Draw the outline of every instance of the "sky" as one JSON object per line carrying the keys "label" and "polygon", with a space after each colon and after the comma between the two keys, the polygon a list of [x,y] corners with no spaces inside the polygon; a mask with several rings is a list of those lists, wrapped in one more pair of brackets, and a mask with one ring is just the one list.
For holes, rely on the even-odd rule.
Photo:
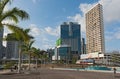
{"label": "sky", "polygon": [[[86,35],[85,22],[85,13],[88,11],[97,4],[99,3],[103,5],[103,10],[104,26],[105,44],[106,53],[107,52],[115,50],[119,50],[120,52],[120,4],[119,6],[120,0],[13,0],[12,4],[7,6],[5,9],[5,10],[9,10],[10,8],[17,7],[28,12],[30,16],[30,19],[26,21],[20,21],[20,23],[18,25],[23,28],[30,28],[31,30],[30,34],[34,36],[35,38],[35,42],[33,46],[37,47],[38,48],[46,50],[46,49],[55,47],[55,43],[56,41],[60,36],[60,26],[63,22],[67,22],[71,21],[73,22],[77,22],[82,25],[81,26],[82,37],[86,38],[85,33]],[[5,30],[4,35],[5,35],[10,32],[9,30]]]}

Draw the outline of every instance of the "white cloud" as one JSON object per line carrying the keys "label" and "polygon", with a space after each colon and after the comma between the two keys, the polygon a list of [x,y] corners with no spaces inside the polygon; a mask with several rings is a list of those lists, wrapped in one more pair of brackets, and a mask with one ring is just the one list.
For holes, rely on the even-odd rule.
{"label": "white cloud", "polygon": [[60,29],[58,25],[57,27],[51,28],[53,27],[47,27],[43,28],[44,32],[42,36],[42,40],[41,38],[42,42],[42,47],[40,47],[46,49],[55,47],[55,41],[57,40],[52,38],[59,38],[60,33]]}
{"label": "white cloud", "polygon": [[111,23],[115,21],[116,21],[120,22],[120,4],[119,6],[120,0],[100,0],[96,3],[91,4],[83,3],[85,4],[80,4],[79,9],[80,7],[80,12],[81,10],[82,14],[79,13],[78,15],[78,13],[74,15],[76,16],[69,16],[68,18],[73,21],[75,21],[81,24],[81,28],[82,32],[85,32],[85,13],[88,11],[98,3],[101,3],[103,6],[104,20],[104,22]]}
{"label": "white cloud", "polygon": [[45,28],[45,32],[50,35],[57,36],[59,36],[60,30],[59,26],[54,28],[48,27]]}
{"label": "white cloud", "polygon": [[81,31],[84,32],[86,31],[85,20],[85,13],[93,7],[96,3],[92,4],[88,4],[87,3],[83,4],[80,4],[79,8],[82,12],[82,14],[78,13],[74,16],[68,16],[67,18],[71,20],[79,23],[80,25],[81,23]]}
{"label": "white cloud", "polygon": [[[35,24],[30,24],[30,26],[29,26],[31,30],[30,34],[34,37],[36,41],[34,42],[37,42],[33,45],[38,48],[43,49],[51,48],[55,46],[55,42],[56,40],[52,38],[55,38],[59,36],[59,31],[60,33],[59,29],[60,31],[59,27],[60,26],[58,26],[54,28],[47,26],[49,27],[41,27],[37,28],[39,27]],[[38,43],[39,41],[39,45]]]}
{"label": "white cloud", "polygon": [[97,4],[96,3],[90,4],[84,3],[86,4],[80,4],[79,9],[82,11],[83,15],[87,12],[93,7]]}
{"label": "white cloud", "polygon": [[80,25],[81,23],[81,31],[84,32],[85,32],[85,19],[82,15],[78,14],[74,15],[76,16],[69,16],[68,19],[72,19],[71,20],[79,23]]}
{"label": "white cloud", "polygon": [[106,22],[119,21],[120,23],[120,4],[119,6],[120,0],[100,0],[99,3],[101,3],[103,5],[104,15],[104,19]]}
{"label": "white cloud", "polygon": [[30,27],[31,31],[30,35],[31,34],[34,36],[45,35],[46,34],[54,36],[59,36],[60,30],[59,26],[54,28],[47,26],[49,27],[42,28],[42,26],[40,30],[40,27],[39,29],[37,25],[33,24],[32,24],[28,27]]}
{"label": "white cloud", "polygon": [[36,36],[40,35],[41,31],[40,30],[37,26],[38,25],[32,24],[29,26],[31,30],[30,34],[34,36]]}

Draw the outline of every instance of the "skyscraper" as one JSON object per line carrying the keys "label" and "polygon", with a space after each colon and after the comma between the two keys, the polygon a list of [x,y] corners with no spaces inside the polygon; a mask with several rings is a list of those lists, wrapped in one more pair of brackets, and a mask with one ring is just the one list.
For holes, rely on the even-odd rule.
{"label": "skyscraper", "polygon": [[87,45],[87,53],[92,53],[96,52],[103,53],[105,52],[104,37],[104,33],[103,18],[102,5],[101,4],[97,4],[97,5],[85,14],[86,18],[86,31]]}
{"label": "skyscraper", "polygon": [[81,33],[80,32],[81,28],[80,30],[80,25],[76,23],[70,22],[66,23],[68,22],[64,22],[60,27],[61,31],[60,35],[61,33],[60,37],[61,41],[61,45],[67,45],[71,47],[71,50],[72,54],[80,55],[81,51],[81,41],[80,43],[81,39]]}
{"label": "skyscraper", "polygon": [[86,49],[85,38],[82,38],[81,41],[81,54],[86,54]]}

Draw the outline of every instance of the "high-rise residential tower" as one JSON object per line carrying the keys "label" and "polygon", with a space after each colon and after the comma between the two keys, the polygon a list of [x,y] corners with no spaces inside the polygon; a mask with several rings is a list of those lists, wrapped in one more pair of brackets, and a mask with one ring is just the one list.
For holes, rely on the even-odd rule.
{"label": "high-rise residential tower", "polygon": [[92,53],[96,52],[103,53],[105,52],[105,48],[104,37],[104,29],[103,20],[103,16],[102,5],[101,4],[97,4],[97,5],[85,14],[86,18],[86,32],[87,46],[87,53]]}
{"label": "high-rise residential tower", "polygon": [[71,53],[74,54],[78,55],[79,56],[81,52],[81,34],[80,29],[81,31],[80,25],[78,23],[70,22],[64,22],[60,27],[61,31],[60,35],[61,33],[60,37],[61,41],[61,45],[67,45],[71,47]]}

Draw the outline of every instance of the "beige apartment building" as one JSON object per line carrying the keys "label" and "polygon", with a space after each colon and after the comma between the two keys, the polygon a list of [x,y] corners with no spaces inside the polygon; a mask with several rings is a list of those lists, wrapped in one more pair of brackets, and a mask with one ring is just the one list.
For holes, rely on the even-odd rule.
{"label": "beige apartment building", "polygon": [[86,32],[87,46],[87,53],[96,53],[94,52],[104,53],[105,51],[104,35],[104,29],[103,20],[103,16],[102,5],[100,4],[98,4],[89,11],[85,14],[86,18]]}

